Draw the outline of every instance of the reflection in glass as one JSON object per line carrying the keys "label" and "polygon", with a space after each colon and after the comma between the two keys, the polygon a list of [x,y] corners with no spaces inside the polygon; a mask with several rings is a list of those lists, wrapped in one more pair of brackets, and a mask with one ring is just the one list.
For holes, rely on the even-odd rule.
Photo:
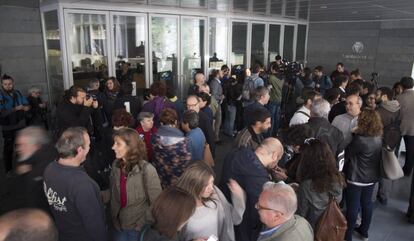
{"label": "reflection in glass", "polygon": [[299,0],[287,0],[286,3],[285,16],[288,16],[295,17],[296,15],[297,1]]}
{"label": "reflection in glass", "polygon": [[145,28],[145,18],[142,16],[113,16],[113,25],[115,45],[115,58],[116,76],[118,80],[121,83],[126,80],[135,82],[138,93],[141,93],[146,86],[145,75],[145,59],[146,55],[145,48],[146,41],[145,36],[146,31]]}
{"label": "reflection in glass", "polygon": [[233,0],[233,10],[236,11],[243,11],[247,12],[249,9],[249,0]]}
{"label": "reflection in glass", "polygon": [[243,22],[233,22],[232,25],[232,49],[231,64],[232,66],[237,65],[241,65],[246,66],[246,59],[247,37],[247,23]]}
{"label": "reflection in glass", "polygon": [[303,0],[300,2],[299,9],[299,17],[300,19],[304,19],[307,20],[308,18],[309,2],[308,0]]}
{"label": "reflection in glass", "polygon": [[179,87],[177,72],[177,64],[178,42],[178,22],[177,18],[171,17],[152,17],[151,20],[151,41],[152,51],[153,81],[157,81],[160,80],[166,83],[168,88],[177,90]]}
{"label": "reflection in glass", "polygon": [[265,0],[253,0],[253,12],[255,12],[257,14],[266,14],[267,5],[267,1]]}
{"label": "reflection in glass", "polygon": [[275,61],[275,57],[280,54],[280,33],[281,27],[280,25],[276,25],[270,24],[269,27],[269,31],[268,50],[268,62],[269,64],[274,61]]}
{"label": "reflection in glass", "polygon": [[209,25],[209,68],[221,68],[222,64],[227,64],[227,34],[228,30],[227,23],[227,19],[223,18],[210,18]]}
{"label": "reflection in glass", "polygon": [[284,0],[271,0],[271,12],[270,10],[271,14],[273,14],[282,15],[283,1]]}
{"label": "reflection in glass", "polygon": [[294,26],[289,25],[285,25],[284,30],[284,39],[283,54],[283,58],[289,61],[293,61],[293,49],[294,31]]}
{"label": "reflection in glass", "polygon": [[70,31],[69,39],[72,49],[72,62],[73,78],[74,84],[82,86],[87,86],[89,80],[98,78],[99,79],[105,79],[108,77],[107,56],[107,41],[106,34],[107,28],[105,15],[89,14],[79,14],[75,13],[73,14],[69,14],[69,19],[68,23]]}
{"label": "reflection in glass", "polygon": [[181,88],[182,97],[185,89],[186,91],[191,83],[192,83],[193,77],[197,71],[204,71],[204,62],[201,56],[205,56],[204,50],[204,46],[205,20],[203,19],[182,18],[181,33],[182,31],[182,48],[183,70],[183,75],[184,79]]}
{"label": "reflection in glass", "polygon": [[263,66],[264,64],[264,58],[265,38],[265,24],[259,24],[253,23],[252,26],[252,30],[251,51],[251,66],[253,66],[257,63]]}
{"label": "reflection in glass", "polygon": [[306,34],[307,26],[305,25],[298,25],[297,35],[297,39],[296,56],[296,61],[300,61],[300,62],[304,63],[305,57],[305,50],[306,38]]}
{"label": "reflection in glass", "polygon": [[[64,89],[62,67],[61,57],[60,36],[57,10],[52,11],[43,13],[44,27],[44,32],[46,41],[47,59],[47,71],[48,77],[49,93],[52,104],[57,104],[60,100],[63,95]],[[45,88],[42,92],[46,93]]]}

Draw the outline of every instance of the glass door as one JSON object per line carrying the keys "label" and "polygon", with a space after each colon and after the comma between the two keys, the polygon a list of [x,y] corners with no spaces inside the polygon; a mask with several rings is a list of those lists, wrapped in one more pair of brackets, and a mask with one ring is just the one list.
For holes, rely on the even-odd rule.
{"label": "glass door", "polygon": [[204,73],[205,71],[205,64],[204,57],[206,54],[205,48],[206,36],[206,19],[202,18],[185,17],[181,17],[181,39],[182,81],[181,86],[180,93],[175,93],[183,97],[186,95],[188,87],[192,84],[194,75],[200,71]]}
{"label": "glass door", "polygon": [[169,89],[178,89],[180,85],[178,75],[178,61],[177,61],[179,52],[178,49],[178,16],[151,15],[150,18],[150,58],[152,63],[151,68],[152,81],[161,81],[165,83]]}
{"label": "glass door", "polygon": [[265,24],[263,23],[252,23],[251,45],[251,66],[254,66],[255,64],[259,64],[264,67],[265,61],[265,31]]}
{"label": "glass door", "polygon": [[91,79],[106,79],[110,73],[108,73],[108,47],[109,31],[107,31],[108,21],[107,12],[103,12],[79,10],[69,10],[65,13],[66,25],[66,35],[68,52],[70,80],[70,83],[85,87],[86,87]]}
{"label": "glass door", "polygon": [[247,45],[248,27],[248,23],[246,22],[239,22],[233,21],[232,24],[232,28],[231,35],[232,33],[231,50],[231,64],[232,68],[234,67],[237,69],[243,69],[248,66],[247,65]]}
{"label": "glass door", "polygon": [[147,85],[147,75],[146,66],[148,66],[147,49],[148,49],[146,15],[142,14],[131,14],[125,15],[125,13],[111,13],[112,39],[112,51],[113,61],[112,65],[114,66],[116,77],[121,84],[124,81],[132,81],[135,88],[133,94],[142,94]]}

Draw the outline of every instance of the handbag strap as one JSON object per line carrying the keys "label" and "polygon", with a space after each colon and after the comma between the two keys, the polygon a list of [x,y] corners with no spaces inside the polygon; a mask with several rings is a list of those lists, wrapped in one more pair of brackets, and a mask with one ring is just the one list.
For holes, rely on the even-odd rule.
{"label": "handbag strap", "polygon": [[143,228],[142,230],[141,228],[140,235],[140,241],[144,241],[144,236],[146,232],[149,228],[150,226],[147,224],[145,224]]}
{"label": "handbag strap", "polygon": [[149,163],[145,162],[142,167],[142,177],[143,187],[145,195],[146,201],[150,207],[151,203],[149,196],[148,189],[147,177],[147,173],[146,168],[148,164]]}

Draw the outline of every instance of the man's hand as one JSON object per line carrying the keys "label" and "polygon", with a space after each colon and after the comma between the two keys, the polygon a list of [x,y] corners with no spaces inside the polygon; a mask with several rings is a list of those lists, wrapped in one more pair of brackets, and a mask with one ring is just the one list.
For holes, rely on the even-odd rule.
{"label": "man's hand", "polygon": [[30,106],[23,106],[23,110],[25,111],[29,111],[30,110]]}
{"label": "man's hand", "polygon": [[23,110],[24,106],[23,105],[19,105],[15,107],[14,108],[15,111]]}
{"label": "man's hand", "polygon": [[96,109],[97,109],[99,105],[97,100],[93,100],[92,105],[93,108]]}
{"label": "man's hand", "polygon": [[277,166],[271,170],[272,172],[272,177],[278,180],[286,180],[288,177],[286,173],[286,170]]}
{"label": "man's hand", "polygon": [[16,172],[19,176],[20,175],[24,174],[32,170],[32,165],[26,164],[20,164],[22,165],[18,165],[16,168]]}
{"label": "man's hand", "polygon": [[87,99],[84,101],[84,106],[89,107],[91,107],[93,103],[93,99],[91,98]]}

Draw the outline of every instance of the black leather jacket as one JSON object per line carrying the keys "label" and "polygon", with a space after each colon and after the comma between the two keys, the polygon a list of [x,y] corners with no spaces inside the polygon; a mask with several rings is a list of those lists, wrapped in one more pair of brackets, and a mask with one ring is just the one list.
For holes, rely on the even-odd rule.
{"label": "black leather jacket", "polygon": [[346,179],[350,181],[364,183],[370,183],[377,182],[380,177],[380,165],[381,155],[382,139],[380,136],[376,137],[368,136],[364,136],[357,134],[353,134],[352,142],[348,146],[345,151],[345,160],[346,158],[345,169]]}

